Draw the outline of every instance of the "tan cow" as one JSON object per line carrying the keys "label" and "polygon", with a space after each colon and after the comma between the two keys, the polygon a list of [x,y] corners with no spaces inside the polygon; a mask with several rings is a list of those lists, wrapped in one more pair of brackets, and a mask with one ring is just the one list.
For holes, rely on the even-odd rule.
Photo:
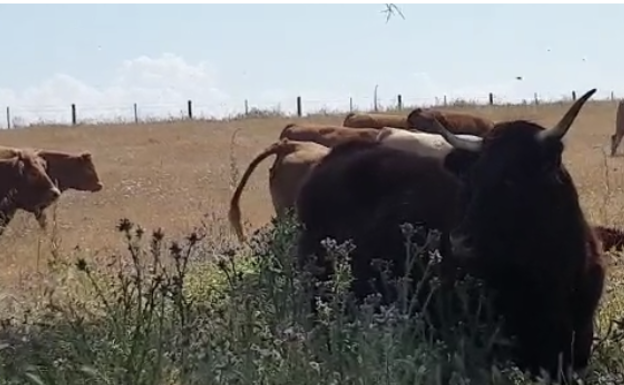
{"label": "tan cow", "polygon": [[434,118],[444,125],[451,132],[455,134],[465,134],[469,135],[482,136],[493,127],[494,122],[486,118],[471,114],[455,112],[445,112],[429,108],[425,109],[417,108],[407,115],[408,128],[417,129],[424,132],[438,134],[433,127],[434,123]]}
{"label": "tan cow", "polygon": [[328,147],[312,142],[305,142],[290,140],[285,138],[271,145],[253,159],[244,173],[231,199],[228,215],[229,221],[240,242],[245,241],[241,220],[241,214],[239,201],[245,186],[248,180],[255,169],[263,160],[272,155],[276,155],[275,160],[269,171],[269,183],[271,198],[277,217],[283,216],[289,209],[294,208],[296,197],[302,181],[317,162],[325,156],[329,151]]}
{"label": "tan cow", "polygon": [[350,112],[345,118],[342,126],[354,128],[375,128],[379,129],[385,127],[389,127],[407,129],[408,127],[406,115],[386,114],[374,113],[366,114],[356,113]]}
{"label": "tan cow", "polygon": [[373,128],[353,128],[340,126],[315,124],[307,123],[303,124],[299,123],[291,123],[286,125],[280,134],[279,139],[286,139],[303,142],[313,142],[328,147],[333,147],[337,144],[356,139],[370,141],[374,141],[380,130]]}
{"label": "tan cow", "polygon": [[620,100],[618,104],[616,112],[615,123],[615,132],[610,138],[611,151],[610,153],[612,157],[616,155],[617,148],[618,148],[624,136],[624,100]]}
{"label": "tan cow", "polygon": [[32,151],[22,150],[2,150],[0,157],[0,235],[12,219],[18,209],[33,213],[51,204],[59,198],[61,194],[59,190],[50,179],[45,170],[46,165],[45,160],[35,155]]}
{"label": "tan cow", "polygon": [[[52,150],[24,148],[20,150],[26,150],[41,158],[45,161],[45,169],[48,176],[55,184],[61,193],[69,189],[73,189],[78,191],[95,192],[99,191],[104,187],[95,168],[91,154],[87,152],[73,154],[65,152]],[[45,212],[46,206],[32,212],[42,229],[47,228],[47,216]],[[15,153],[21,149],[10,147],[0,146],[0,158],[15,156]]]}

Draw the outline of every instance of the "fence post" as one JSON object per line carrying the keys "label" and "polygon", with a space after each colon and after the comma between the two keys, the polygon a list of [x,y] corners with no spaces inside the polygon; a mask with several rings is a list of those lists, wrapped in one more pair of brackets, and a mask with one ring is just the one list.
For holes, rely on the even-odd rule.
{"label": "fence post", "polygon": [[297,104],[297,115],[298,117],[302,117],[302,105],[301,96],[297,96],[296,102]]}
{"label": "fence post", "polygon": [[610,95],[611,101],[614,101],[615,99],[614,95],[614,91],[611,91]]}
{"label": "fence post", "polygon": [[402,102],[402,96],[403,95],[399,94],[397,96],[397,108],[398,110],[402,110],[403,103]]}
{"label": "fence post", "polygon": [[248,116],[249,114],[249,106],[248,101],[246,98],[244,101],[244,106],[245,116]]}
{"label": "fence post", "polygon": [[574,91],[572,91],[572,100],[575,101],[576,101],[576,92]]}
{"label": "fence post", "polygon": [[494,97],[493,93],[490,92],[489,95],[489,104],[492,105],[494,104]]}
{"label": "fence post", "polygon": [[351,97],[349,97],[349,111],[350,113],[353,112],[353,98]]}
{"label": "fence post", "polygon": [[11,128],[10,117],[10,108],[8,105],[6,108],[7,125],[7,129],[9,129]]}
{"label": "fence post", "polygon": [[447,97],[445,94],[443,97],[443,106],[446,107],[447,107],[448,103],[447,101]]}
{"label": "fence post", "polygon": [[538,94],[536,91],[534,94],[534,101],[535,105],[539,105],[539,99]]}
{"label": "fence post", "polygon": [[76,125],[77,120],[76,113],[76,106],[73,102],[71,105],[71,111],[72,125]]}
{"label": "fence post", "polygon": [[378,112],[378,92],[377,94],[378,89],[378,85],[375,85],[374,90],[374,111],[377,112]]}
{"label": "fence post", "polygon": [[137,103],[135,103],[133,104],[134,116],[135,124],[138,124],[138,110]]}
{"label": "fence post", "polygon": [[192,101],[190,100],[188,100],[187,105],[188,117],[189,119],[193,119],[192,106]]}

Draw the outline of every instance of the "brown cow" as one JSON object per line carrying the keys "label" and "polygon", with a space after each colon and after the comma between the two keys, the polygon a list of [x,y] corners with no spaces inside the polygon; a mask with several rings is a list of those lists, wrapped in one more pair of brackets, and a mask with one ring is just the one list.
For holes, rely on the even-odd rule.
{"label": "brown cow", "polygon": [[[59,151],[41,149],[23,148],[33,153],[44,160],[46,172],[62,193],[70,188],[79,191],[98,192],[104,187],[100,180],[90,153],[86,152],[75,154]],[[45,212],[46,206],[32,212],[42,229],[47,228],[47,216]],[[14,156],[16,151],[21,149],[4,146],[0,146],[0,158]]]}
{"label": "brown cow", "polygon": [[12,152],[15,156],[9,157],[5,152],[0,159],[0,234],[2,234],[5,228],[12,219],[18,209],[33,213],[51,204],[59,198],[61,193],[48,176],[45,170],[45,161],[30,151],[22,150],[13,150]]}
{"label": "brown cow", "polygon": [[272,201],[277,217],[281,217],[290,209],[294,208],[296,198],[301,182],[315,164],[319,160],[329,152],[329,148],[313,142],[302,142],[283,139],[271,145],[253,159],[244,173],[231,199],[228,215],[230,223],[240,242],[244,242],[245,238],[241,221],[240,198],[247,182],[254,170],[263,160],[272,155],[276,155],[275,160],[269,171],[269,184]]}
{"label": "brown cow", "polygon": [[[505,335],[517,337],[513,347],[513,358],[520,367],[537,374],[541,367],[556,376],[559,354],[564,367],[583,368],[588,364],[593,336],[593,320],[603,289],[605,270],[599,241],[586,221],[573,180],[562,163],[563,139],[586,100],[596,92],[595,88],[579,98],[554,128],[546,129],[537,124],[521,120],[497,123],[484,137],[483,142],[461,140],[435,120],[432,131],[439,133],[454,147],[442,165],[434,159],[372,143],[350,142],[335,147],[314,168],[301,186],[297,204],[297,213],[303,227],[298,246],[299,265],[307,265],[310,255],[316,255],[319,279],[325,279],[332,274],[332,265],[325,262],[327,252],[320,242],[328,236],[339,243],[350,240],[356,245],[350,256],[351,270],[354,278],[352,289],[360,300],[373,291],[383,291],[385,285],[370,262],[375,258],[389,258],[391,278],[406,274],[404,235],[398,227],[405,222],[449,232],[450,250],[441,249],[443,266],[459,264],[461,270],[481,279],[493,295],[495,312],[503,317]],[[412,271],[412,291],[422,278],[421,264],[414,263]],[[397,293],[392,288],[385,301],[395,300]],[[443,282],[454,277],[450,274],[442,276]]]}
{"label": "brown cow", "polygon": [[615,121],[615,132],[610,138],[610,145],[611,151],[610,153],[612,157],[616,155],[617,148],[618,148],[624,136],[624,100],[620,100],[617,107]]}
{"label": "brown cow", "polygon": [[342,126],[354,128],[373,128],[380,129],[384,127],[389,127],[405,129],[408,129],[407,117],[403,115],[385,114],[374,113],[364,114],[350,112],[345,118]]}
{"label": "brown cow", "polygon": [[280,134],[279,139],[286,139],[303,142],[314,142],[330,148],[340,143],[356,139],[374,141],[379,133],[379,130],[374,128],[353,128],[330,125],[291,123],[286,125]]}
{"label": "brown cow", "polygon": [[[89,152],[85,152],[74,154],[58,151],[39,149],[34,153],[43,159],[47,162],[46,172],[58,187],[61,193],[69,189],[88,192],[97,192],[103,189],[103,184],[100,180],[93,161],[92,156]],[[44,208],[34,214],[41,228],[47,228],[47,216]]]}
{"label": "brown cow", "polygon": [[425,109],[420,108],[416,108],[407,115],[408,129],[417,129],[424,132],[432,133],[436,133],[433,126],[435,119],[442,124],[451,132],[455,134],[466,134],[478,136],[482,136],[492,129],[495,123],[486,118],[465,113],[453,112],[445,112],[429,108]]}

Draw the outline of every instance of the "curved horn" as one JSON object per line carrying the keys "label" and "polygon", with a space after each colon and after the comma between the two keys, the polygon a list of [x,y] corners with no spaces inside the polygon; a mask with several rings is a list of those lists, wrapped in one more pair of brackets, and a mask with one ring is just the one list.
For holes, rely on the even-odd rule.
{"label": "curved horn", "polygon": [[595,88],[588,91],[575,102],[569,109],[561,119],[553,128],[542,131],[538,133],[538,137],[540,140],[544,140],[548,138],[557,139],[561,139],[567,132],[573,123],[586,101],[598,90]]}
{"label": "curved horn", "polygon": [[434,117],[432,127],[435,132],[439,134],[450,144],[455,148],[464,150],[472,152],[477,152],[481,150],[482,144],[482,138],[478,138],[478,140],[470,140],[458,137],[449,131]]}

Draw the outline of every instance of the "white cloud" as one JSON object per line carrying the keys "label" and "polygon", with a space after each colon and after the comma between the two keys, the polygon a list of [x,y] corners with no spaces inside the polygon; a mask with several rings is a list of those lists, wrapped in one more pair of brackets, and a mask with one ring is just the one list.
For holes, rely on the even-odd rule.
{"label": "white cloud", "polygon": [[187,100],[193,100],[193,111],[195,116],[204,115],[220,116],[234,112],[227,94],[218,88],[216,70],[207,63],[203,62],[192,64],[173,54],[164,54],[159,57],[153,58],[146,56],[124,61],[116,70],[114,78],[108,84],[101,87],[93,87],[78,79],[66,74],[58,74],[36,86],[25,89],[20,92],[0,88],[0,105],[10,106],[12,120],[18,124],[26,124],[42,120],[68,123],[71,121],[70,104],[76,103],[78,120],[91,119],[99,120],[119,118],[130,120],[134,119],[133,104],[137,103],[139,117],[180,115],[186,108]]}
{"label": "white cloud", "polygon": [[[187,101],[192,99],[194,116],[223,116],[242,113],[244,108],[242,101],[227,94],[219,83],[218,71],[207,62],[191,63],[176,55],[165,53],[158,57],[142,56],[120,63],[112,78],[98,86],[91,85],[70,75],[59,73],[35,86],[18,91],[0,88],[0,111],[9,106],[13,126],[41,121],[65,123],[71,123],[70,105],[75,102],[79,121],[122,119],[131,122],[134,118],[133,104],[137,102],[139,118],[181,116],[186,114]],[[452,85],[425,72],[416,72],[394,80],[393,84],[380,84],[378,99],[381,106],[396,105],[396,93],[402,93],[405,106],[441,103],[444,95],[451,101],[457,98],[487,102],[487,94],[493,91],[497,101],[516,101],[533,98],[532,84],[524,80],[519,82],[516,78],[504,79],[495,84],[466,84],[460,87]],[[373,89],[355,93],[348,92],[339,84],[329,85],[319,85],[319,89],[295,90],[289,87],[278,87],[265,90],[250,99],[250,106],[262,109],[277,107],[288,114],[296,112],[296,95],[303,96],[303,113],[321,109],[340,110],[345,111],[349,109],[351,96],[355,108],[373,108]],[[6,127],[6,119],[0,116],[0,127]]]}

